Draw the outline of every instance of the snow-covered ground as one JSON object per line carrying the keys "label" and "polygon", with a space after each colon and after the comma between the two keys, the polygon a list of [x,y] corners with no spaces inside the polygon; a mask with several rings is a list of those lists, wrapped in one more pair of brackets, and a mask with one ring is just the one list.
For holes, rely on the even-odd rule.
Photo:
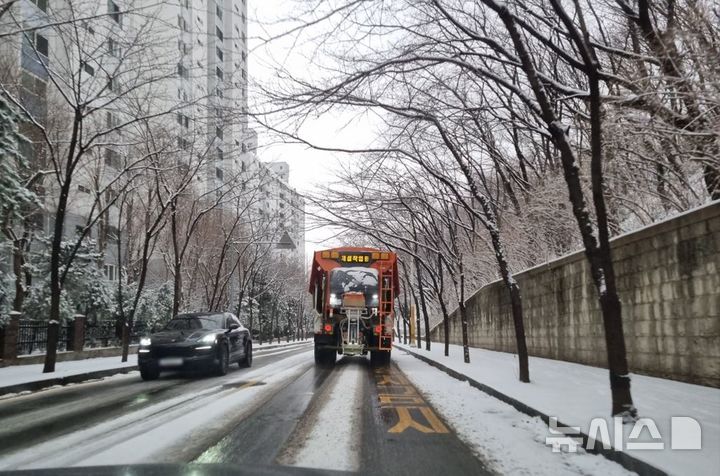
{"label": "snow-covered ground", "polygon": [[133,354],[128,356],[128,362],[122,363],[120,356],[109,357],[93,358],[73,361],[57,362],[53,373],[43,373],[43,364],[21,365],[0,368],[0,388],[20,384],[56,378],[60,378],[93,372],[114,369],[120,369],[137,365],[137,355]]}
{"label": "snow-covered ground", "polygon": [[[568,362],[530,357],[530,384],[523,384],[518,379],[517,357],[513,354],[470,348],[471,365],[463,362],[461,346],[451,346],[449,358],[444,356],[442,344],[433,343],[431,352],[409,347],[412,351],[421,354],[517,400],[570,426],[577,426],[587,433],[592,419],[598,417],[607,419],[611,443],[615,441],[613,420],[609,417],[611,401],[607,370]],[[633,399],[641,417],[652,418],[659,430],[664,446],[663,450],[625,450],[633,456],[671,474],[712,475],[720,474],[720,389],[632,374]],[[503,454],[496,439],[485,434],[485,424],[476,426],[466,423],[468,418],[490,419],[495,418],[506,421],[506,426],[525,427],[529,433],[536,432],[535,439],[544,445],[546,437],[550,435],[546,425],[537,423],[494,398],[496,408],[508,407],[518,415],[512,418],[502,409],[495,417],[484,393],[437,370],[413,357],[397,352],[396,360],[411,379],[458,431],[483,454],[485,446],[491,454]],[[690,416],[700,423],[702,430],[702,450],[671,450],[670,426],[672,417]],[[632,429],[632,425],[624,425],[623,429],[625,445]],[[647,427],[638,441],[651,441]],[[513,461],[499,461],[500,468],[513,469],[505,466]],[[549,457],[563,457],[546,448]],[[571,472],[581,471],[587,463],[583,462]],[[512,448],[512,459],[522,453]],[[455,404],[443,403],[453,400]],[[457,398],[461,393],[466,398]]]}
{"label": "snow-covered ground", "polygon": [[[124,364],[119,356],[94,358],[72,361],[57,362],[55,373],[43,373],[43,364],[19,365],[0,368],[0,388],[14,385],[65,377],[80,375],[92,372],[116,369],[120,370],[124,368],[137,365],[137,355],[132,353]],[[254,345],[254,350],[258,355],[274,355],[282,349],[296,349],[310,341],[297,341],[288,343],[282,342],[278,346],[277,342],[260,345]]]}
{"label": "snow-covered ground", "polygon": [[278,361],[260,368],[238,373],[216,380],[217,384],[159,402],[101,423],[19,451],[0,458],[0,468],[6,469],[174,462],[187,460],[190,455],[205,447],[247,415],[253,412],[292,378],[307,370],[312,364],[311,352],[307,351]]}
{"label": "snow-covered ground", "polygon": [[309,343],[313,341],[313,339],[306,339],[294,341],[287,342],[283,339],[279,344],[276,340],[271,341],[266,341],[259,345],[258,341],[253,341],[253,349],[257,350],[266,348],[292,346],[305,344]]}
{"label": "snow-covered ground", "polygon": [[[312,409],[300,424],[294,439],[300,441],[291,443],[286,451],[279,459],[280,463],[303,467],[345,471],[356,471],[360,469],[359,453],[359,429],[360,410],[365,403],[362,399],[362,367],[355,365],[347,365],[334,370],[339,373],[332,376],[333,380],[324,390],[322,395],[315,399],[320,405]],[[304,424],[312,423],[312,428],[302,428]]]}
{"label": "snow-covered ground", "polygon": [[534,475],[571,476],[579,474],[616,476],[634,474],[601,456],[584,453],[553,453],[545,443],[548,428],[540,418],[531,418],[512,407],[482,392],[407,354],[393,356],[403,372],[442,416],[455,430],[459,437],[469,445],[497,474],[514,475]]}

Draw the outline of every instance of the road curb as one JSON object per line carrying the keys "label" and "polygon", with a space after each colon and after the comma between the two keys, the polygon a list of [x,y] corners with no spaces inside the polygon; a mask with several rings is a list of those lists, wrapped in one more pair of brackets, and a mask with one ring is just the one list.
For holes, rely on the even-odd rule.
{"label": "road curb", "polygon": [[[539,417],[547,424],[549,424],[549,416],[535,409],[516,399],[494,389],[440,363],[406,348],[397,346],[401,349],[416,358],[436,368],[461,381],[466,381],[473,387],[511,406],[517,410],[531,417]],[[613,449],[606,449],[602,448],[596,449],[585,449],[588,453],[601,455],[610,460],[619,464],[629,471],[633,471],[642,476],[668,476],[668,473],[648,463],[638,459],[624,452]],[[584,448],[587,444],[589,437],[586,433],[580,433]],[[561,427],[570,426],[558,421],[556,426]]]}
{"label": "road curb", "polygon": [[13,393],[17,393],[27,391],[34,391],[57,385],[63,386],[72,383],[78,383],[90,380],[109,376],[121,373],[128,373],[139,369],[136,365],[101,370],[71,375],[62,377],[58,377],[17,384],[8,386],[0,387],[0,396]]}

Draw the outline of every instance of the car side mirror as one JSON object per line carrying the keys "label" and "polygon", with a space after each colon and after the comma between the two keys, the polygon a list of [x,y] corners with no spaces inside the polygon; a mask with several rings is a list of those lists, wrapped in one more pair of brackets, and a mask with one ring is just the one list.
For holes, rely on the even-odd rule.
{"label": "car side mirror", "polygon": [[231,323],[229,327],[229,330],[234,330],[239,328],[240,326],[236,323]]}

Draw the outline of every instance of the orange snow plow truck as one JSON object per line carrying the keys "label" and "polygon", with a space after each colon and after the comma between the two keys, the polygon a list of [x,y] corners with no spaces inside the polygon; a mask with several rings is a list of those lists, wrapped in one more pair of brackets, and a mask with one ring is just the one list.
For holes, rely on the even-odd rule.
{"label": "orange snow plow truck", "polygon": [[366,355],[369,351],[372,365],[389,365],[393,338],[394,318],[394,300],[399,290],[396,254],[371,248],[344,247],[315,252],[310,277],[309,291],[312,296],[316,314],[314,330],[315,362],[319,365],[333,365],[337,354],[348,355]]}

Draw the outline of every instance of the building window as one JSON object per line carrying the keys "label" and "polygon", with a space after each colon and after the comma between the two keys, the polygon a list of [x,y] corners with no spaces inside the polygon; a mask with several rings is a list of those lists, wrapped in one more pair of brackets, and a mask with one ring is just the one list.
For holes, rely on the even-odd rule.
{"label": "building window", "polygon": [[120,154],[116,151],[107,147],[105,150],[105,164],[111,167],[118,169],[120,166]]}
{"label": "building window", "polygon": [[105,264],[104,267],[105,276],[108,281],[117,281],[119,277],[118,275],[117,268],[115,265],[109,265]]}
{"label": "building window", "polygon": [[118,126],[120,122],[117,116],[111,112],[107,111],[109,112],[106,112],[106,123],[108,128],[114,128]]}
{"label": "building window", "polygon": [[216,47],[216,53],[219,60],[222,61],[224,60],[224,55],[222,50],[220,47]]}
{"label": "building window", "polygon": [[84,61],[81,61],[81,66],[83,71],[92,76],[94,76],[95,72],[94,68]]}
{"label": "building window", "polygon": [[182,78],[187,79],[188,77],[188,70],[183,65],[179,63],[178,66],[178,76],[180,76]]}
{"label": "building window", "polygon": [[222,8],[218,5],[216,3],[216,12],[217,16],[221,21],[223,17],[222,11]]}
{"label": "building window", "polygon": [[216,35],[220,41],[223,41],[224,39],[223,33],[220,29],[220,28],[216,26]]}
{"label": "building window", "polygon": [[224,155],[223,150],[219,148],[216,149],[217,156],[217,160],[223,161]]}
{"label": "building window", "polygon": [[35,4],[38,8],[44,12],[47,12],[47,4],[48,4],[47,0],[31,0],[31,2]]}
{"label": "building window", "polygon": [[221,68],[219,66],[217,67],[216,68],[216,76],[222,81],[224,78],[224,74]]}
{"label": "building window", "polygon": [[120,9],[118,5],[113,1],[112,0],[108,0],[108,11],[110,18],[114,21],[119,25],[121,25],[121,20]]}
{"label": "building window", "polygon": [[188,140],[182,137],[178,137],[178,147],[183,150],[187,150],[188,149],[190,145]]}
{"label": "building window", "polygon": [[223,180],[223,176],[224,174],[222,169],[220,168],[216,168],[216,177],[217,179],[222,181]]}
{"label": "building window", "polygon": [[78,191],[79,191],[86,194],[90,194],[90,189],[82,185],[78,185]]}
{"label": "building window", "polygon": [[118,193],[114,190],[112,188],[108,188],[105,193],[105,197],[106,203],[110,203],[114,202],[117,198],[118,197]]}
{"label": "building window", "polygon": [[223,139],[223,131],[221,127],[217,126],[216,127],[216,136],[221,139]]}
{"label": "building window", "polygon": [[185,32],[187,32],[188,31],[188,27],[187,22],[182,16],[178,16],[178,25],[181,30]]}
{"label": "building window", "polygon": [[116,41],[112,38],[108,38],[107,43],[108,52],[111,56],[118,57],[120,56],[120,50],[118,45]]}
{"label": "building window", "polygon": [[185,128],[189,128],[189,117],[181,113],[178,113],[177,118],[179,124]]}
{"label": "building window", "polygon": [[107,228],[107,238],[108,240],[116,243],[119,237],[119,231],[117,227],[110,225]]}
{"label": "building window", "polygon": [[108,81],[107,84],[108,90],[113,91],[115,91],[116,85],[113,77],[108,77]]}
{"label": "building window", "polygon": [[36,51],[40,54],[46,56],[44,57],[49,57],[49,43],[47,38],[36,32],[30,33],[32,43]]}

